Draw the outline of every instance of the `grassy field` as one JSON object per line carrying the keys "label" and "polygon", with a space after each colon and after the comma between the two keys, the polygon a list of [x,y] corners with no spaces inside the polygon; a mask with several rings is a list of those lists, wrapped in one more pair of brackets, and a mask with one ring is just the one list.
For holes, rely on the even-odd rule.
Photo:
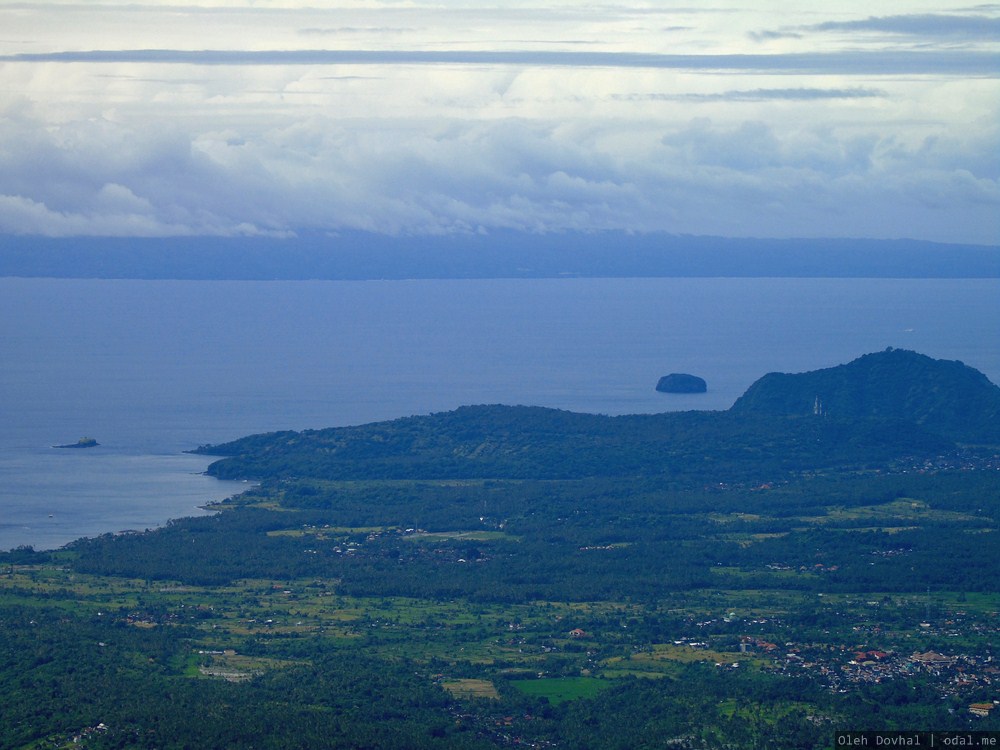
{"label": "grassy field", "polygon": [[528,695],[547,698],[551,703],[560,703],[565,701],[594,696],[611,685],[608,681],[590,677],[557,677],[554,678],[514,680],[511,683],[515,688]]}
{"label": "grassy field", "polygon": [[901,498],[890,502],[873,505],[846,508],[832,505],[823,516],[799,517],[799,520],[811,524],[836,524],[860,519],[885,520],[892,520],[917,524],[970,521],[983,521],[982,517],[971,514],[931,508],[927,502],[912,498]]}
{"label": "grassy field", "polygon": [[464,698],[499,699],[500,695],[492,681],[478,679],[454,679],[441,681],[441,686],[449,693],[457,698]]}

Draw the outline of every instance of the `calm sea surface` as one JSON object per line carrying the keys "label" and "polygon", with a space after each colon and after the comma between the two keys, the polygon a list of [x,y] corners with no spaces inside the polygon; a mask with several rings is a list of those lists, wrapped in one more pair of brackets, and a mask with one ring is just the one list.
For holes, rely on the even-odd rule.
{"label": "calm sea surface", "polygon": [[[40,550],[104,532],[156,526],[242,489],[201,475],[209,461],[182,451],[256,432],[355,424],[482,403],[529,404],[608,414],[727,408],[758,377],[769,371],[797,372],[839,364],[888,346],[913,349],[938,358],[960,359],[1000,383],[1000,282],[993,280],[721,279],[451,280],[340,282],[227,282],[0,279],[0,550],[30,543]],[[708,380],[709,394],[673,397],[653,391],[658,377],[671,372],[690,372]],[[95,437],[100,448],[60,451],[51,445]]]}

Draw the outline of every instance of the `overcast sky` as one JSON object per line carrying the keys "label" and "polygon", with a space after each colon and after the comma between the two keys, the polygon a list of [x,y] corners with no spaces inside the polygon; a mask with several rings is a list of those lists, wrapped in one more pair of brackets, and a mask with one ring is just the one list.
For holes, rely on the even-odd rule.
{"label": "overcast sky", "polygon": [[593,3],[576,0],[343,0],[164,0],[4,2],[0,3],[0,233],[54,235],[249,235],[361,229],[394,234],[481,232],[499,228],[542,232],[615,229],[751,237],[874,237],[1000,245],[1000,5],[926,0],[814,2],[773,0]]}

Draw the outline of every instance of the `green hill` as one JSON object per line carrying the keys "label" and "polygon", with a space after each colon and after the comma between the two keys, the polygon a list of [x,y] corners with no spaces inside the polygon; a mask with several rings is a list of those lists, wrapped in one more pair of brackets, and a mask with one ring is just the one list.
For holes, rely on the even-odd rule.
{"label": "green hill", "polygon": [[869,418],[899,420],[913,423],[953,440],[972,443],[1000,443],[1000,387],[992,383],[981,372],[958,361],[939,360],[911,351],[890,348],[882,352],[865,355],[847,364],[799,374],[771,373],[759,379],[736,401],[731,410],[734,414],[783,416],[817,414],[838,418]]}

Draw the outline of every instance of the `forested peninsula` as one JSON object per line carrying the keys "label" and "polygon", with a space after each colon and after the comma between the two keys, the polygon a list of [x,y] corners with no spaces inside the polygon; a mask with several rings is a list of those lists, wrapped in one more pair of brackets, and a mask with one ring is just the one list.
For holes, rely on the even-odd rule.
{"label": "forested peninsula", "polygon": [[216,506],[216,515],[173,521],[161,530],[87,538],[54,553],[22,549],[0,554],[1,747],[312,747],[833,748],[837,730],[979,731],[1000,729],[997,635],[1000,630],[1000,389],[971,367],[901,350],[885,350],[824,371],[764,375],[730,410],[608,417],[532,407],[484,405],[360,426],[258,435],[196,450],[217,457],[211,475],[254,480],[248,491]]}

